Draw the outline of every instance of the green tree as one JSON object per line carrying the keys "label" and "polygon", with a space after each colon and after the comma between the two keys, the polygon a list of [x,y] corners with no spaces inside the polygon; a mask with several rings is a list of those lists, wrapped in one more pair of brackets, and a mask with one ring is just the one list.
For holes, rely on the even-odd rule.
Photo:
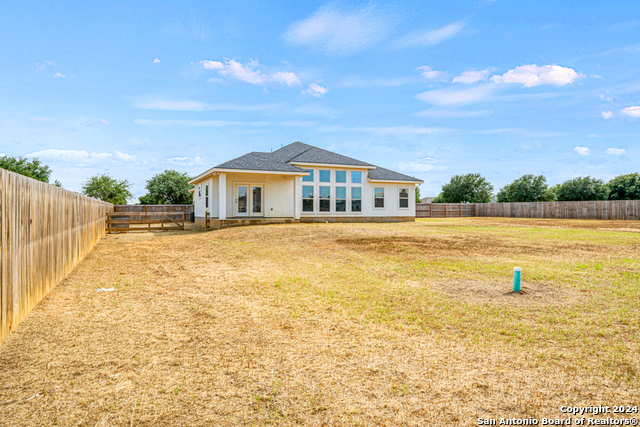
{"label": "green tree", "polygon": [[465,175],[455,175],[450,182],[444,185],[441,192],[433,201],[433,203],[491,203],[493,187],[487,180],[478,173],[470,173]]}
{"label": "green tree", "polygon": [[607,200],[609,193],[609,187],[601,180],[588,176],[586,177],[580,177],[565,181],[557,189],[557,201],[584,201]]}
{"label": "green tree", "polygon": [[419,185],[416,185],[415,188],[415,203],[421,203],[421,197]]}
{"label": "green tree", "polygon": [[193,197],[189,190],[193,187],[189,182],[190,178],[186,173],[182,173],[175,170],[165,170],[164,172],[157,174],[147,181],[146,187],[148,194],[139,198],[140,204],[191,204],[193,201]]}
{"label": "green tree", "polygon": [[624,175],[620,175],[611,180],[607,184],[610,190],[609,196],[609,200],[640,200],[640,173],[631,173]]}
{"label": "green tree", "polygon": [[32,161],[28,161],[28,159],[20,157],[14,157],[4,156],[0,158],[0,168],[20,174],[49,184],[49,180],[51,173],[51,169],[46,165],[40,162],[38,158],[34,158]]}
{"label": "green tree", "polygon": [[549,189],[546,182],[546,178],[542,175],[536,176],[530,174],[524,175],[501,189],[497,196],[497,202],[537,202],[554,200],[554,195]]}
{"label": "green tree", "polygon": [[113,178],[108,174],[100,174],[88,179],[82,187],[82,194],[113,204],[126,204],[128,199],[132,198],[133,196],[129,189],[133,185],[126,180],[117,180]]}

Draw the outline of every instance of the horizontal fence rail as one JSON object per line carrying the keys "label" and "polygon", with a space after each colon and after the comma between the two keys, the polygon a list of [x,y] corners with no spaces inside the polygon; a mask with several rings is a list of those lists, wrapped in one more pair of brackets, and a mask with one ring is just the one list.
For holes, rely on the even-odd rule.
{"label": "horizontal fence rail", "polygon": [[625,200],[619,201],[610,200],[606,201],[579,201],[545,202],[492,203],[460,204],[422,203],[416,205],[416,218],[440,218],[463,217],[502,217],[525,218],[575,219],[626,220],[640,220],[640,200]]}
{"label": "horizontal fence rail", "polygon": [[48,292],[66,276],[86,255],[105,233],[106,214],[113,209],[112,205],[17,174],[0,169],[0,342],[4,341],[8,336]]}
{"label": "horizontal fence rail", "polygon": [[147,212],[149,213],[119,211],[107,213],[106,230],[108,232],[158,231],[185,230],[185,220],[188,213],[182,212]]}

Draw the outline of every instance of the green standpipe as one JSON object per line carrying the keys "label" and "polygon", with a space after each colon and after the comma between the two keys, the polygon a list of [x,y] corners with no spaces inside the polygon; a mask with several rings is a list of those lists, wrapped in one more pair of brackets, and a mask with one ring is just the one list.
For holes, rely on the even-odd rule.
{"label": "green standpipe", "polygon": [[514,267],[513,274],[513,292],[519,292],[521,289],[521,268],[519,267]]}

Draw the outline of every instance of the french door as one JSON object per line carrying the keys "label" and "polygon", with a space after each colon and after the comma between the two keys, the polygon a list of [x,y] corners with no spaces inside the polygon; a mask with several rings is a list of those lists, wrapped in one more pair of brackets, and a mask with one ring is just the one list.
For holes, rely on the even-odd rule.
{"label": "french door", "polygon": [[237,184],[235,194],[235,206],[236,216],[240,217],[257,216],[264,216],[263,208],[264,200],[264,185],[253,185]]}

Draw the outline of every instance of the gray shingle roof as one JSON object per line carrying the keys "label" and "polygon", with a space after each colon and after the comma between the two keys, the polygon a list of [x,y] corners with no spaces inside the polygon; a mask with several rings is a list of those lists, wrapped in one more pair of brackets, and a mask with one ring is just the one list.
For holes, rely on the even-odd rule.
{"label": "gray shingle roof", "polygon": [[407,181],[422,182],[422,180],[406,175],[387,169],[379,167],[375,167],[377,169],[369,170],[368,175],[369,178],[375,180],[380,180],[403,181]]}
{"label": "gray shingle roof", "polygon": [[422,182],[419,179],[348,157],[299,142],[295,142],[271,153],[252,152],[218,165],[214,169],[230,169],[287,172],[305,172],[305,169],[290,165],[291,162],[360,166],[376,168],[369,170],[368,174],[371,179],[378,180]]}
{"label": "gray shingle roof", "polygon": [[215,169],[232,169],[257,170],[287,172],[304,172],[305,170],[288,164],[274,159],[270,153],[252,152],[216,166]]}

